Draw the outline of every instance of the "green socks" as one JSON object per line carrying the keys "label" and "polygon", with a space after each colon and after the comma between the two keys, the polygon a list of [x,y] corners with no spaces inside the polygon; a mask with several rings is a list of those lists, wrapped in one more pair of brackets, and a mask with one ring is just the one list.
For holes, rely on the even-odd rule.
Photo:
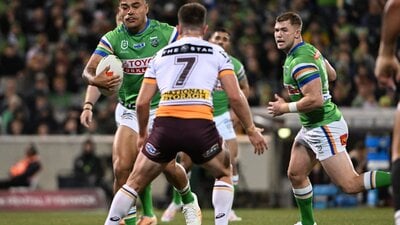
{"label": "green socks", "polygon": [[[145,188],[139,196],[141,200],[142,205],[143,215],[147,217],[152,217],[155,215],[153,210],[153,206],[151,189],[151,185],[149,185],[145,187]],[[132,207],[128,213],[128,216],[124,218],[124,220],[126,225],[136,225],[137,220],[136,211],[136,207]]]}
{"label": "green socks", "polygon": [[376,188],[383,187],[391,185],[392,181],[391,180],[391,173],[382,171],[368,171],[363,174],[364,176],[364,186],[366,190],[374,189]]}
{"label": "green socks", "polygon": [[180,195],[182,199],[183,204],[193,203],[192,202],[194,201],[194,197],[191,191],[189,183],[183,190],[177,190]]}
{"label": "green socks", "polygon": [[153,210],[153,206],[151,189],[151,185],[149,185],[145,187],[145,188],[139,196],[142,204],[143,211],[143,215],[147,217],[152,217],[155,215]]}
{"label": "green socks", "polygon": [[181,205],[182,203],[182,198],[181,196],[175,188],[173,188],[173,200],[172,198],[173,203],[175,203],[177,205]]}
{"label": "green socks", "polygon": [[312,225],[314,224],[314,220],[312,204],[312,197],[305,199],[296,198],[296,201],[300,211],[300,219],[302,223],[302,225]]}
{"label": "green socks", "polygon": [[382,171],[376,171],[376,187],[385,187],[391,185],[392,181],[391,180],[391,173]]}
{"label": "green socks", "polygon": [[136,225],[136,219],[137,221],[136,212],[136,207],[132,207],[129,211],[127,216],[124,219],[126,225]]}
{"label": "green socks", "polygon": [[136,215],[133,217],[126,217],[124,218],[125,224],[126,225],[136,225]]}
{"label": "green socks", "polygon": [[313,192],[311,184],[310,183],[307,187],[298,189],[293,189],[293,191],[296,201],[298,207],[300,212],[300,218],[302,225],[312,225],[314,224],[313,205],[312,207],[313,196]]}

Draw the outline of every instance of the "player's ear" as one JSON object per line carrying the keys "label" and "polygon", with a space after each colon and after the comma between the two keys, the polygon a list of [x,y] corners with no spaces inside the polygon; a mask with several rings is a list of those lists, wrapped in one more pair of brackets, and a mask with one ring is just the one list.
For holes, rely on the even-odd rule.
{"label": "player's ear", "polygon": [[177,26],[176,24],[177,31],[180,37],[182,34],[182,29],[179,23]]}
{"label": "player's ear", "polygon": [[146,10],[146,16],[148,14],[149,10],[149,5],[147,1],[144,1],[145,6]]}
{"label": "player's ear", "polygon": [[298,39],[300,38],[301,34],[301,30],[299,29],[298,28],[295,32],[295,38]]}
{"label": "player's ear", "polygon": [[205,35],[207,33],[208,29],[208,25],[206,24],[203,28],[203,35]]}

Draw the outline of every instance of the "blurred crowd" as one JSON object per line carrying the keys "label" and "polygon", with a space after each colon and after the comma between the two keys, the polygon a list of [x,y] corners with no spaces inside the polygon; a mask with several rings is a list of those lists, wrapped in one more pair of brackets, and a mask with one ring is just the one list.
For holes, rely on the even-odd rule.
{"label": "blurred crowd", "polygon": [[[115,16],[118,0],[5,0],[0,3],[0,134],[16,135],[25,134],[47,135],[52,134],[79,134],[86,133],[109,134],[115,131],[114,110],[117,101],[115,96],[109,97],[102,97],[95,107],[93,124],[90,129],[84,129],[78,122],[86,87],[80,74],[102,35],[115,27]],[[331,86],[331,92],[334,101],[340,106],[365,108],[384,107],[393,107],[397,102],[397,95],[394,90],[384,90],[379,88],[373,73],[373,69],[378,50],[382,12],[385,0],[241,0],[197,0],[209,8],[208,21],[210,31],[217,26],[224,26],[231,32],[233,39],[233,48],[231,54],[240,59],[245,66],[251,90],[249,102],[252,106],[265,106],[275,93],[286,95],[282,89],[282,66],[285,55],[276,49],[273,36],[275,18],[278,13],[288,10],[299,12],[304,21],[303,36],[305,41],[315,45],[337,70],[338,78]],[[148,0],[150,7],[149,17],[174,25],[178,22],[176,17],[179,6],[191,0]]]}

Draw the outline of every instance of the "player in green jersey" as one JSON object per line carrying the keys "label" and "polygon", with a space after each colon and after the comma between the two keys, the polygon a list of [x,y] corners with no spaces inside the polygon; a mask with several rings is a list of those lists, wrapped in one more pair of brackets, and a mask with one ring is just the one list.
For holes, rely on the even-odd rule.
{"label": "player in green jersey", "polygon": [[[392,89],[397,89],[394,80],[400,81],[400,64],[398,59],[396,56],[396,50],[398,50],[397,43],[398,38],[400,35],[400,27],[398,23],[398,17],[400,14],[400,0],[391,0],[387,1],[384,9],[380,45],[378,57],[376,61],[375,74],[378,78],[378,82],[384,87]],[[392,167],[391,165],[393,194],[393,202],[395,213],[394,217],[395,225],[400,225],[400,103],[399,101],[395,115],[395,123],[393,129],[393,141],[391,151]]]}
{"label": "player in green jersey", "polygon": [[[115,117],[118,126],[115,136],[112,153],[114,176],[114,192],[118,191],[126,181],[133,167],[136,158],[139,152],[137,148],[138,126],[135,109],[136,101],[143,78],[143,76],[148,64],[156,52],[168,44],[176,40],[178,34],[176,28],[164,23],[147,18],[149,7],[147,1],[143,0],[119,0],[119,17],[123,21],[115,29],[105,34],[101,39],[96,49],[89,60],[83,72],[83,77],[88,81],[89,85],[86,94],[81,120],[82,124],[88,127],[92,119],[92,107],[98,99],[100,95],[97,87],[107,88],[112,91],[121,81],[118,76],[107,76],[104,71],[96,76],[95,72],[97,66],[102,58],[112,53],[122,60],[123,64],[124,74],[121,87],[118,91],[118,97],[119,103],[116,108]],[[150,185],[140,193],[143,209],[143,216],[138,224],[149,224],[154,225],[158,223],[153,210]],[[154,117],[156,108],[160,97],[156,95],[151,104],[151,108],[150,128]],[[181,176],[186,176],[184,170],[179,166],[172,165],[166,169]],[[129,217],[124,221],[128,224],[135,224],[136,220],[136,209],[132,209]],[[181,190],[187,186],[182,186],[177,189]],[[187,195],[191,195],[190,188]]]}
{"label": "player in green jersey", "polygon": [[274,33],[277,48],[285,52],[287,56],[284,65],[283,82],[289,93],[290,102],[289,103],[279,96],[275,95],[276,101],[269,102],[268,113],[277,116],[287,113],[299,113],[302,127],[295,138],[292,148],[288,171],[288,176],[291,182],[295,199],[300,212],[300,221],[295,225],[311,225],[315,224],[312,208],[312,200],[313,190],[308,176],[315,164],[319,162],[334,183],[340,187],[344,192],[352,194],[379,187],[391,185],[390,173],[379,171],[371,171],[361,174],[356,174],[346,149],[346,144],[348,136],[348,130],[347,125],[336,105],[331,100],[331,96],[329,92],[329,81],[335,79],[336,75],[335,71],[317,49],[310,44],[303,42],[301,34],[302,26],[302,20],[298,14],[291,12],[286,12],[276,18]]}
{"label": "player in green jersey", "polygon": [[[238,164],[238,145],[232,119],[230,113],[229,102],[228,98],[219,81],[213,92],[213,105],[214,109],[213,114],[215,124],[220,135],[226,144],[230,152],[230,155],[232,167],[232,182],[236,190],[239,181]],[[222,28],[216,28],[211,34],[208,40],[212,43],[218,44],[228,52],[230,51],[231,39],[230,33],[226,29]],[[240,88],[246,97],[249,95],[249,87],[244,67],[242,63],[237,59],[230,55],[231,60],[234,67],[234,71],[239,82]],[[161,218],[161,222],[169,222],[173,220],[176,214],[180,209],[182,205],[180,195],[173,189],[173,197],[172,201],[164,212]],[[192,164],[190,158],[185,154],[180,154],[180,162],[183,167],[185,167],[186,171],[190,171]],[[236,221],[240,221],[243,219],[237,216],[232,209],[228,217],[231,222]]]}
{"label": "player in green jersey", "polygon": [[[233,111],[230,112],[228,96],[227,96],[220,83],[218,83],[213,93],[214,117],[214,121],[220,135],[226,144],[230,152],[230,156],[232,167],[232,182],[234,186],[234,190],[236,190],[239,182],[238,161],[238,144],[235,132],[232,118],[238,119],[237,118]],[[225,51],[230,52],[231,50],[231,35],[225,28],[216,28],[208,40],[212,43],[222,46]],[[230,55],[231,60],[234,67],[234,71],[238,80],[240,88],[244,95],[248,97],[250,92],[247,78],[243,64],[236,58]],[[243,218],[238,217],[232,209],[228,217],[230,221],[241,221]]]}
{"label": "player in green jersey", "polygon": [[[115,225],[118,218],[125,215],[128,211],[129,207],[136,204],[137,192],[154,179],[165,167],[170,162],[174,163],[177,152],[182,151],[189,155],[193,162],[203,167],[215,178],[212,201],[215,215],[214,219],[215,225],[227,225],[233,198],[233,191],[229,153],[222,145],[222,141],[213,121],[212,92],[218,78],[229,97],[230,104],[245,128],[256,153],[261,154],[268,148],[259,128],[255,128],[247,101],[240,89],[229,58],[221,46],[202,40],[203,36],[207,29],[206,20],[206,8],[198,3],[187,3],[178,10],[178,28],[181,39],[167,46],[157,53],[146,71],[144,80],[139,93],[136,108],[139,124],[139,132],[138,145],[143,147],[132,172],[126,184],[118,191],[113,199],[105,225]],[[198,204],[184,204],[182,209],[187,225],[201,225],[201,213]],[[148,135],[147,130],[150,102],[157,90],[161,92],[160,106],[157,110],[153,131]]]}

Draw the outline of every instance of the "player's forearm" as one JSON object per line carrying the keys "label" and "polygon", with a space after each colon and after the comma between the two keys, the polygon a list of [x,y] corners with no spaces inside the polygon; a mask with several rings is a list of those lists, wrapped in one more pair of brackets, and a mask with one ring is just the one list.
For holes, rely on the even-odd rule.
{"label": "player's forearm", "polygon": [[248,105],[246,97],[242,94],[241,93],[240,98],[236,99],[230,99],[230,103],[232,108],[234,112],[237,116],[243,125],[243,127],[247,130],[250,128],[254,127],[254,123],[252,117],[252,116],[249,105]]}
{"label": "player's forearm", "polygon": [[248,97],[250,93],[250,88],[248,83],[247,78],[245,78],[239,82],[239,85],[241,90],[246,98],[248,98]]}
{"label": "player's forearm", "polygon": [[327,72],[328,76],[328,80],[331,81],[335,81],[337,77],[336,71],[331,65],[328,60],[325,59],[324,62],[325,60],[325,65]]}
{"label": "player's forearm", "polygon": [[87,65],[87,66],[84,70],[82,74],[82,78],[86,81],[86,83],[90,85],[94,85],[93,80],[93,79],[96,75],[96,68],[93,67],[89,65]]}
{"label": "player's forearm", "polygon": [[88,85],[86,92],[84,103],[88,103],[89,101],[93,106],[96,103],[100,96],[101,95],[97,87],[90,85]]}
{"label": "player's forearm", "polygon": [[148,123],[149,117],[150,106],[149,105],[137,104],[136,106],[137,120],[138,118],[139,134],[140,136],[144,136],[146,134],[147,130]]}
{"label": "player's forearm", "polygon": [[400,26],[398,26],[398,18],[400,14],[400,0],[390,0],[386,3],[385,7],[381,33],[382,31],[379,53],[379,55],[383,56],[384,55],[386,56],[395,54],[396,48],[396,42],[397,38],[400,33]]}

